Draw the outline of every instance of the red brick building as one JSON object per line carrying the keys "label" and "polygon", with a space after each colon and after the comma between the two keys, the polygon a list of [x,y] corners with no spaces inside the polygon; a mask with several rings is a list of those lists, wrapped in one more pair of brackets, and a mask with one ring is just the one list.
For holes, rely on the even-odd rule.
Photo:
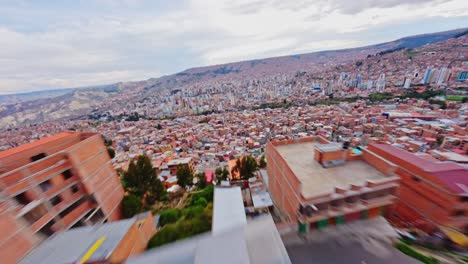
{"label": "red brick building", "polygon": [[288,221],[298,221],[300,232],[306,232],[310,229],[320,229],[330,225],[337,225],[361,219],[371,218],[387,213],[392,205],[398,190],[399,177],[394,174],[395,165],[381,158],[368,150],[348,149],[337,143],[331,143],[321,137],[273,142],[267,144],[266,156],[268,164],[267,169],[269,180],[269,190],[276,204]]}
{"label": "red brick building", "polygon": [[0,153],[0,254],[3,263],[14,263],[22,257],[41,241],[58,231],[80,226],[96,224],[120,219],[120,201],[125,193],[113,168],[100,134],[65,132],[1,152]]}
{"label": "red brick building", "polygon": [[427,231],[431,231],[440,226],[447,227],[463,233],[468,234],[468,169],[458,164],[451,162],[440,162],[424,159],[406,151],[386,144],[370,144],[368,149],[397,165],[396,174],[401,177],[401,183],[399,195],[392,219],[398,224],[425,229]]}

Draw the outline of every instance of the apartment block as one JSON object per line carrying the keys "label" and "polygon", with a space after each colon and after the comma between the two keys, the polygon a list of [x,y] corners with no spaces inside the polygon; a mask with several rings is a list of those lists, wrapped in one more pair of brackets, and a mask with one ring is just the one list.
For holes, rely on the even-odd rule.
{"label": "apartment block", "polygon": [[398,166],[396,172],[401,178],[401,183],[399,195],[394,211],[393,220],[401,224],[419,228],[429,232],[442,227],[448,228],[461,233],[468,234],[468,169],[465,167],[456,163],[448,161],[442,162],[424,159],[416,155],[390,145],[382,144],[370,144],[367,148]]}
{"label": "apartment block", "polygon": [[304,233],[312,229],[321,229],[331,225],[337,225],[361,219],[366,219],[386,214],[390,211],[399,187],[399,177],[394,174],[396,166],[366,149],[351,149],[345,144],[331,143],[321,137],[310,137],[293,140],[287,140],[268,143],[266,153],[269,182],[269,190],[276,204],[290,222],[298,221],[299,227],[299,232]]}
{"label": "apartment block", "polygon": [[112,165],[101,135],[90,133],[63,132],[43,139],[1,152],[0,153],[0,253],[3,263],[15,263],[36,245],[58,231],[65,230],[75,227],[97,224],[120,219],[120,202],[124,194],[123,189]]}

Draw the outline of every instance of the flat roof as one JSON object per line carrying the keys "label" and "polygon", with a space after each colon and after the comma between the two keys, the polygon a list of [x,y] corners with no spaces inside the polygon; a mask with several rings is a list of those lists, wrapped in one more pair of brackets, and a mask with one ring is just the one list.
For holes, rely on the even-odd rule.
{"label": "flat roof", "polygon": [[378,180],[386,177],[383,173],[378,170],[364,161],[358,160],[352,161],[348,161],[343,165],[329,168],[325,168],[314,159],[314,149],[316,145],[322,145],[316,142],[306,142],[302,143],[298,143],[275,146],[279,154],[282,156],[301,183],[301,192],[304,198],[308,199],[334,191],[335,187],[348,189],[351,184],[362,185],[368,180]]}
{"label": "flat roof", "polygon": [[198,263],[207,264],[217,263],[230,264],[244,263],[257,264],[269,263],[284,264],[290,264],[291,262],[282,240],[270,215],[262,215],[250,221],[245,225],[232,228],[218,234],[206,233],[190,238],[174,242],[164,246],[149,250],[138,256],[128,259],[126,263],[133,264],[159,263],[172,264]]}
{"label": "flat roof", "polygon": [[88,252],[87,261],[98,261],[106,259],[115,249],[136,220],[138,216],[135,216],[134,218],[103,224],[91,226],[80,227],[57,233],[42,243],[21,260],[19,263],[24,264],[73,263],[78,263]]}
{"label": "flat roof", "polygon": [[260,192],[254,193],[251,194],[254,208],[257,209],[261,208],[265,208],[273,205],[272,199],[271,198],[268,192],[264,191]]}
{"label": "flat roof", "polygon": [[221,233],[221,232],[232,229],[232,228],[245,225],[247,223],[244,205],[242,196],[241,187],[232,187],[230,188],[215,188],[214,195],[213,222],[212,226],[212,230],[213,234]]}

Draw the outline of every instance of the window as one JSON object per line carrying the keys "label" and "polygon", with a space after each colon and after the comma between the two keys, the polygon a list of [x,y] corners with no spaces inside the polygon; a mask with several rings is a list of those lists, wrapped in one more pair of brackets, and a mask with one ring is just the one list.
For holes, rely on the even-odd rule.
{"label": "window", "polygon": [[417,182],[420,182],[421,180],[421,179],[415,176],[412,176],[412,179]]}
{"label": "window", "polygon": [[73,185],[71,188],[71,189],[73,193],[77,193],[79,191],[79,187],[77,185]]}
{"label": "window", "polygon": [[52,220],[39,230],[40,233],[46,236],[50,236],[54,233],[54,229],[53,231],[52,227],[55,223],[55,222],[52,218]]}
{"label": "window", "polygon": [[33,162],[37,161],[46,157],[46,154],[44,153],[40,153],[36,155],[31,157],[31,161]]}
{"label": "window", "polygon": [[59,214],[60,217],[63,217],[67,215],[82,204],[86,202],[87,198],[83,197],[77,201],[60,213]]}
{"label": "window", "polygon": [[62,203],[62,197],[61,199],[58,195],[56,196],[51,199],[50,200],[51,204],[54,206],[60,203],[61,201]]}
{"label": "window", "polygon": [[31,201],[26,197],[25,193],[21,193],[17,195],[13,198],[19,203],[25,205],[29,204]]}
{"label": "window", "polygon": [[25,219],[28,223],[33,224],[40,219],[46,214],[47,214],[47,208],[42,204],[40,204],[33,208],[23,215],[23,219]]}
{"label": "window", "polygon": [[455,217],[464,216],[465,214],[463,210],[457,210],[453,212],[452,215],[453,216]]}
{"label": "window", "polygon": [[81,220],[77,222],[72,226],[70,227],[71,229],[74,228],[85,226]]}
{"label": "window", "polygon": [[39,184],[39,186],[43,192],[45,192],[51,188],[52,186],[51,182],[49,181],[51,180],[47,180]]}
{"label": "window", "polygon": [[71,171],[69,170],[65,170],[67,171],[62,172],[62,176],[63,175],[65,179],[68,179],[72,177],[73,175]]}

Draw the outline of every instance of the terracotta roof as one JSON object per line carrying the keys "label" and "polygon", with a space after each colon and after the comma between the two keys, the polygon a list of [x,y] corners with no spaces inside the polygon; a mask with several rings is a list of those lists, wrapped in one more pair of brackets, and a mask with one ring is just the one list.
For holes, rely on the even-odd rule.
{"label": "terracotta roof", "polygon": [[71,135],[75,133],[76,132],[63,132],[55,135],[38,140],[25,144],[19,146],[14,148],[3,151],[0,152],[0,158],[3,158],[20,152],[28,149],[32,148],[63,138]]}

